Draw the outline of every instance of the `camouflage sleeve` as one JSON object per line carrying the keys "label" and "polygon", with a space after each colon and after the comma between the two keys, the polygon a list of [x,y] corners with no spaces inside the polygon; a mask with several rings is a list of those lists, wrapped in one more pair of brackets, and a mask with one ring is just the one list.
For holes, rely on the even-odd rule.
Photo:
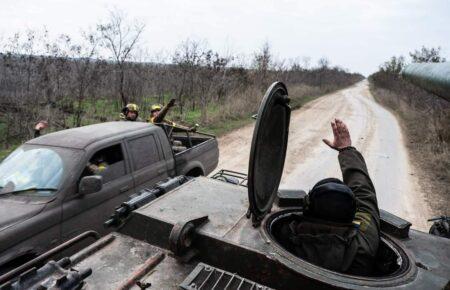
{"label": "camouflage sleeve", "polygon": [[35,129],[34,132],[34,138],[40,137],[41,135],[41,134],[40,130]]}
{"label": "camouflage sleeve", "polygon": [[380,218],[375,189],[370,177],[363,157],[360,152],[353,148],[351,148],[340,152],[338,156],[344,183],[350,187],[354,193],[357,201],[357,219],[361,220],[362,224],[362,230],[371,224],[370,217],[371,217],[379,229],[379,220]]}

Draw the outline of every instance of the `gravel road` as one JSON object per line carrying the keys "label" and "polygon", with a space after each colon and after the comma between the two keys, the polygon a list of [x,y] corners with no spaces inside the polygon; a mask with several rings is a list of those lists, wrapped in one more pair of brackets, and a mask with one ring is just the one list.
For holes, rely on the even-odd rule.
{"label": "gravel road", "polygon": [[[418,184],[417,175],[409,160],[401,130],[397,120],[390,112],[375,102],[369,90],[367,79],[349,88],[324,96],[309,103],[300,109],[292,112],[290,127],[289,143],[283,176],[280,188],[300,188],[307,191],[320,179],[328,177],[335,177],[342,178],[337,159],[337,152],[328,148],[321,140],[325,138],[332,138],[330,122],[335,117],[342,119],[348,125],[353,144],[364,155],[371,176],[374,182],[380,207],[410,221],[415,229],[426,231],[430,225],[425,221],[430,215],[430,210],[425,200],[423,192]],[[220,156],[218,169],[226,169],[247,172],[250,147],[253,130],[253,125],[249,125],[225,135],[219,139]]]}

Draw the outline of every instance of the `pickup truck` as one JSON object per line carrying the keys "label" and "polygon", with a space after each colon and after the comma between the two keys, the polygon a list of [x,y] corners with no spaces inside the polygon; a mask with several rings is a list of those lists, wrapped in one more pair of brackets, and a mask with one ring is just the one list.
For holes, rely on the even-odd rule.
{"label": "pickup truck", "polygon": [[[217,167],[219,154],[217,140],[213,135],[183,131],[174,132],[173,128],[140,122],[122,122],[103,123],[59,131],[30,140],[11,153],[0,165],[0,273],[34,257],[51,248],[88,230],[93,230],[102,235],[107,233],[103,223],[116,206],[129,199],[130,195],[142,189],[154,186],[158,182],[169,177],[180,175],[193,176],[207,175]],[[92,165],[103,169],[92,172]]]}

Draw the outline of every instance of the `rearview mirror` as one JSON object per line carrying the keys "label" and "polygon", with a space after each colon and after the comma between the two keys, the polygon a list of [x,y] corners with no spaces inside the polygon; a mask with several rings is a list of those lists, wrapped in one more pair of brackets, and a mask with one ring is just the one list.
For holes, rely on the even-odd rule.
{"label": "rearview mirror", "polygon": [[86,176],[81,179],[79,184],[78,193],[81,195],[91,194],[100,191],[102,188],[103,180],[103,176],[94,175],[92,176]]}

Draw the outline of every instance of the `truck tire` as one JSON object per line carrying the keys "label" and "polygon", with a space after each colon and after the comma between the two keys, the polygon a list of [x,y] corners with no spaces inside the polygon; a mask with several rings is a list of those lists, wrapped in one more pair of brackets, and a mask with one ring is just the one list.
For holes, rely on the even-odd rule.
{"label": "truck tire", "polygon": [[186,172],[186,176],[194,177],[203,176],[204,176],[204,173],[202,169],[197,167],[192,169],[187,173]]}

